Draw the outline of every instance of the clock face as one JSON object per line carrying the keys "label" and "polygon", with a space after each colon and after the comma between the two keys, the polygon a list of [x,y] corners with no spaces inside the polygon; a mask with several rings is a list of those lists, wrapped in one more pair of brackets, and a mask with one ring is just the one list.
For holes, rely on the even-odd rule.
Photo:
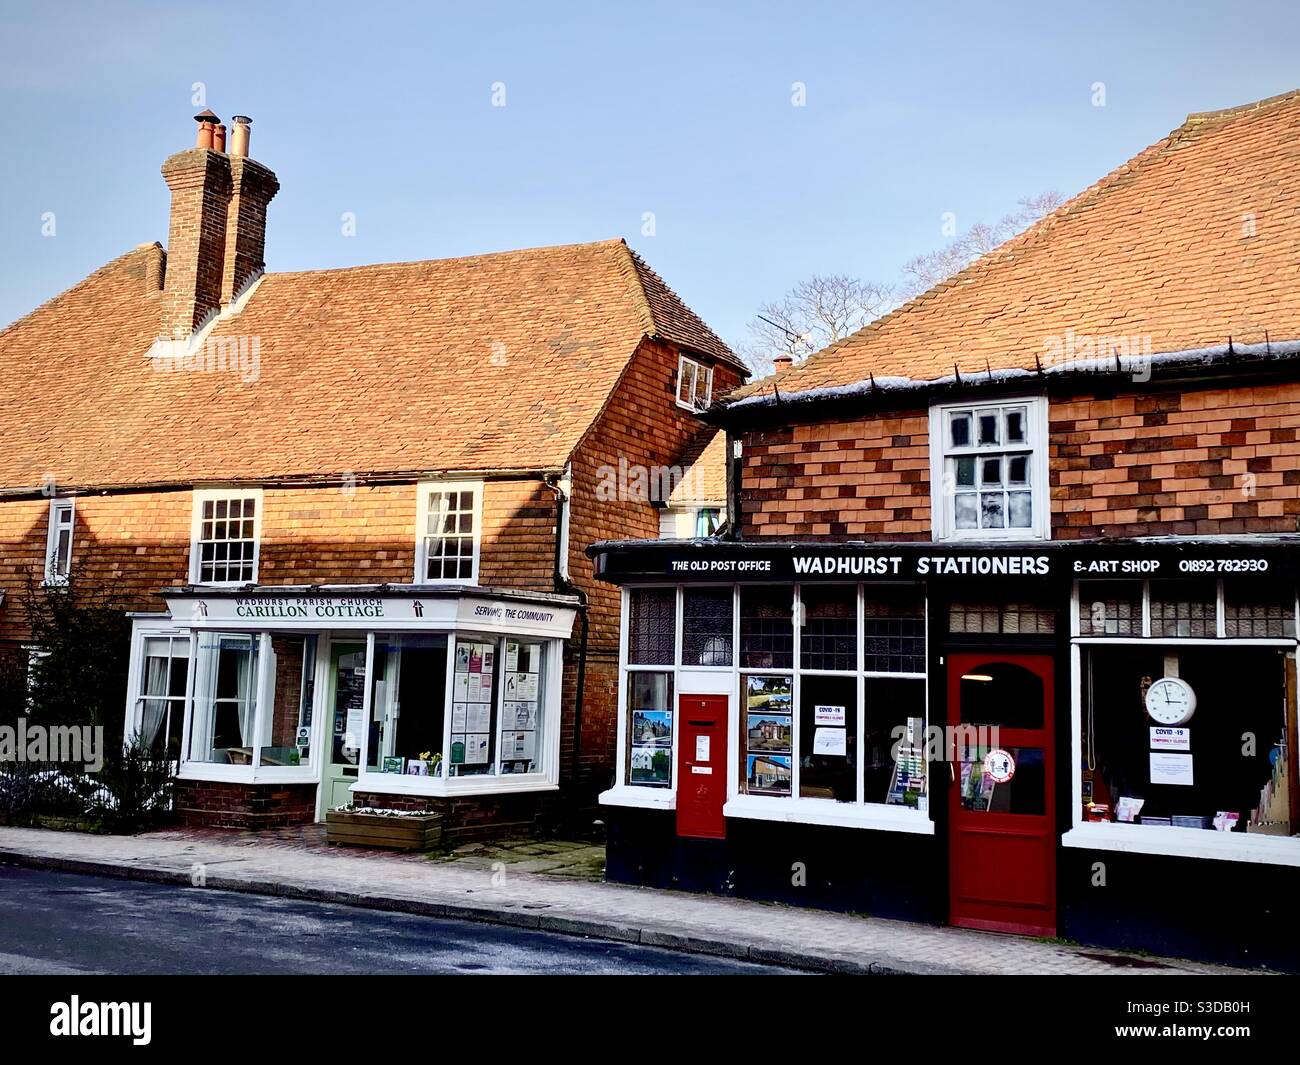
{"label": "clock face", "polygon": [[1166,677],[1157,680],[1151,684],[1146,696],[1146,708],[1150,718],[1163,725],[1180,725],[1186,723],[1193,716],[1196,706],[1195,691],[1181,678]]}

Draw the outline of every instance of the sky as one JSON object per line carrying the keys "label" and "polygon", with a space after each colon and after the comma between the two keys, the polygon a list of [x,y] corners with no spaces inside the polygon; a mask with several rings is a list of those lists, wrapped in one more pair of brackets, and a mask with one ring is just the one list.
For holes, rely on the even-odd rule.
{"label": "sky", "polygon": [[1073,195],[1180,124],[1188,113],[1237,105],[1300,87],[1300,4],[1263,2],[946,4],[794,3],[531,3],[65,2],[0,0],[0,324],[7,324],[139,243],[165,241],[170,197],[158,169],[168,155],[194,145],[193,115],[207,105],[223,118],[253,116],[251,155],[277,172],[282,189],[270,208],[266,257],[271,272],[426,259],[623,236],[729,344],[742,345],[755,309],[816,272],[893,283],[910,258],[943,245],[949,216],[959,229],[1013,212],[1019,199],[1051,190]]}

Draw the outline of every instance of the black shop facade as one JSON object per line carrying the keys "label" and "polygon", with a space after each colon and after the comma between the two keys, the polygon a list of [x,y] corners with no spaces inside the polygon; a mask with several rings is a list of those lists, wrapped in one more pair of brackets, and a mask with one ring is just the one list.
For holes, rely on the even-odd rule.
{"label": "black shop facade", "polygon": [[1300,969],[1300,803],[1297,798],[1296,599],[1300,535],[1004,543],[723,541],[607,541],[588,549],[598,576],[622,590],[618,753],[615,782],[600,798],[608,832],[609,880],[726,894],[880,916],[1293,970]]}

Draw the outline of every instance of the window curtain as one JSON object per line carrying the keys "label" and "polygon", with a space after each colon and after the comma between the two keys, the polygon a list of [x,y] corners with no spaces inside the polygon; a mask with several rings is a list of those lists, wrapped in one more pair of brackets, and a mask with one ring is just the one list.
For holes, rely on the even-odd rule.
{"label": "window curtain", "polygon": [[254,731],[256,707],[256,700],[253,696],[256,671],[256,657],[253,641],[240,637],[238,643],[232,643],[230,649],[233,653],[241,655],[243,659],[237,672],[237,690],[236,694],[239,718],[241,745],[249,747],[254,745]]}
{"label": "window curtain", "polygon": [[[165,718],[166,700],[161,698],[144,698],[141,717],[139,739],[146,748],[152,751],[158,739],[162,724]],[[144,689],[145,693],[164,693],[168,691],[170,658],[152,656],[146,659],[146,671]]]}

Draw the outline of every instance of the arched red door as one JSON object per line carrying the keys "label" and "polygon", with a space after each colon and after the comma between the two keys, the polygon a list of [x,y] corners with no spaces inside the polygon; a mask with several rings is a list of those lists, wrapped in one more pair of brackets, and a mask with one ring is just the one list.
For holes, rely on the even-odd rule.
{"label": "arched red door", "polygon": [[1048,936],[1056,933],[1053,700],[1053,663],[1050,656],[959,653],[947,657],[949,725],[956,740],[950,796],[950,923],[971,928]]}

